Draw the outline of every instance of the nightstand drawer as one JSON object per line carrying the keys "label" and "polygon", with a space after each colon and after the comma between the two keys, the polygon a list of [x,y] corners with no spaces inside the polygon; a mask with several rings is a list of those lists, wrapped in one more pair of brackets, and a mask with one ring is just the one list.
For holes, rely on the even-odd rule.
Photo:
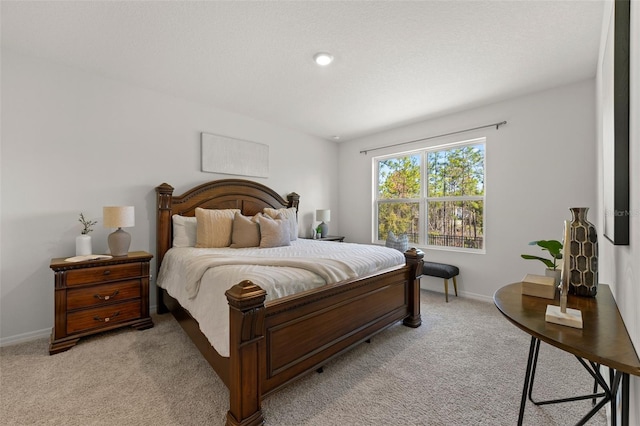
{"label": "nightstand drawer", "polygon": [[104,266],[66,271],[66,286],[81,285],[110,281],[142,275],[142,263],[138,262],[125,264]]}
{"label": "nightstand drawer", "polygon": [[105,306],[96,308],[73,312],[69,312],[67,316],[67,325],[66,330],[67,334],[76,333],[97,328],[105,327],[122,322],[139,318],[141,304],[140,300],[136,300],[129,302]]}
{"label": "nightstand drawer", "polygon": [[140,297],[140,280],[132,280],[109,284],[97,285],[90,287],[86,287],[71,289],[67,291],[67,309],[72,310],[80,308],[117,303],[124,300],[138,298]]}

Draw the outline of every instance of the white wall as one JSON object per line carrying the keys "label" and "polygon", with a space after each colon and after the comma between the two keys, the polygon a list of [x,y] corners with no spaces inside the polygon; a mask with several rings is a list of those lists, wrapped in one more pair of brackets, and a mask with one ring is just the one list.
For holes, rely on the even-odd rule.
{"label": "white wall", "polygon": [[[489,128],[408,145],[406,149],[440,144],[486,136],[486,255],[437,250],[425,250],[425,259],[458,265],[461,271],[458,281],[459,292],[468,296],[489,299],[497,289],[506,284],[518,281],[527,273],[543,274],[545,266],[540,262],[520,259],[520,253],[544,254],[526,244],[537,239],[562,239],[563,221],[571,218],[569,207],[590,207],[588,219],[597,224],[596,193],[595,80],[582,82],[407,126],[373,136],[341,144],[339,148],[339,164],[341,188],[339,203],[341,222],[340,232],[352,241],[370,242],[372,231],[372,156],[393,152],[394,148],[361,154],[360,150],[399,143],[506,120],[507,124],[499,129]],[[444,292],[442,279],[422,277],[422,287]]]}
{"label": "white wall", "polygon": [[[132,234],[132,250],[155,252],[155,187],[164,182],[171,184],[178,195],[196,184],[220,178],[237,177],[200,172],[200,132],[214,133],[268,144],[270,149],[270,175],[269,179],[251,178],[269,186],[284,196],[293,190],[301,195],[300,229],[305,236],[314,221],[313,212],[318,208],[329,208],[337,212],[337,147],[335,143],[303,135],[290,130],[102,77],[35,58],[27,57],[2,49],[1,207],[0,312],[0,343],[9,343],[49,333],[53,322],[54,290],[53,273],[49,268],[50,258],[75,255],[75,238],[82,228],[77,220],[80,212],[100,222],[92,233],[94,253],[107,253],[106,237],[110,231],[102,227],[102,207],[106,205],[134,205],[136,209],[136,226],[127,230]],[[337,213],[332,219],[332,226],[339,226]],[[155,292],[151,292],[151,305],[155,306]]]}
{"label": "white wall", "polygon": [[[640,353],[640,265],[640,172],[640,18],[640,3],[631,3],[630,162],[630,246],[614,246],[603,236],[602,151],[602,56],[613,2],[608,2],[603,24],[603,40],[597,78],[593,81],[587,81],[440,118],[406,126],[369,137],[341,144],[339,148],[341,234],[354,241],[371,242],[372,170],[371,156],[392,152],[384,149],[364,156],[359,150],[407,141],[504,120],[509,123],[497,131],[488,129],[428,141],[429,146],[482,136],[487,136],[487,253],[483,255],[433,250],[426,251],[426,259],[457,264],[462,269],[459,283],[462,293],[469,296],[488,299],[496,289],[507,283],[518,280],[527,272],[541,273],[541,265],[519,259],[519,254],[528,251],[527,242],[534,239],[547,238],[561,239],[562,220],[571,218],[567,208],[573,206],[586,206],[590,208],[588,218],[599,230],[599,281],[611,286],[624,321],[636,349]],[[630,398],[631,403],[630,424],[640,424],[640,379],[632,375]],[[441,279],[422,278],[422,287],[443,292]],[[418,143],[406,147],[416,148]]]}
{"label": "white wall", "polygon": [[[631,2],[630,93],[630,244],[626,246],[614,246],[599,232],[599,261],[600,281],[610,284],[626,327],[636,348],[636,352],[640,353],[640,282],[640,207],[640,141],[640,81],[638,77],[640,73],[640,2]],[[602,102],[607,85],[603,83],[603,59],[606,52],[604,48],[613,10],[613,2],[607,2],[603,20],[603,27],[597,81],[598,136],[597,140],[598,163],[602,165],[603,133],[602,119],[607,107]],[[630,424],[636,425],[640,424],[640,378],[632,376],[630,398],[631,403]],[[603,186],[598,186],[598,206],[600,206],[600,217],[603,218]],[[603,228],[603,219],[599,223],[599,230]]]}
{"label": "white wall", "polygon": [[[155,251],[154,187],[163,181],[174,185],[178,194],[197,183],[230,176],[200,173],[200,132],[210,132],[269,144],[271,178],[258,180],[285,194],[293,190],[301,194],[301,234],[311,226],[315,208],[332,208],[331,233],[346,235],[351,242],[371,242],[371,154],[359,154],[362,149],[406,141],[503,120],[509,123],[498,131],[489,129],[429,141],[429,146],[481,136],[487,136],[487,238],[485,255],[429,250],[426,258],[460,265],[460,293],[487,299],[502,285],[519,279],[527,272],[542,273],[542,264],[521,260],[518,254],[531,251],[526,242],[542,238],[561,239],[562,220],[570,218],[568,207],[590,206],[589,219],[602,230],[601,147],[601,95],[591,80],[404,127],[338,145],[286,129],[52,63],[2,50],[0,250],[0,344],[48,333],[53,321],[53,275],[48,266],[50,258],[74,255],[74,237],[80,233],[79,211],[101,222],[101,207],[108,204],[131,204],[136,206],[136,227],[131,229],[133,250]],[[640,349],[640,265],[640,199],[636,196],[640,179],[640,65],[640,7],[632,2],[631,95],[631,212],[631,245],[614,248],[600,235],[600,280],[612,286],[627,328],[636,346]],[[107,231],[98,224],[93,233],[94,252],[106,252]],[[442,292],[442,280],[425,278],[422,286]],[[640,380],[632,378],[631,402],[640,400]],[[632,407],[631,424],[640,424],[640,404]],[[609,21],[605,13],[604,35]]]}

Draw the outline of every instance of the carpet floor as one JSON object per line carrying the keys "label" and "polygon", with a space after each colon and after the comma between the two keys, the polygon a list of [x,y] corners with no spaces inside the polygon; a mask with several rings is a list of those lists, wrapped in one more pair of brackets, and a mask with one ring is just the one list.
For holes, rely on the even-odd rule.
{"label": "carpet floor", "polygon": [[[262,401],[266,425],[289,426],[374,425],[516,425],[530,337],[507,321],[491,303],[456,297],[445,303],[443,294],[421,290],[422,326],[416,329],[395,325],[327,364],[323,373],[311,373]],[[83,339],[72,350],[48,356],[48,338],[0,348],[0,425],[223,425],[228,407],[228,391],[171,315],[153,315],[155,327],[142,331],[123,329]],[[588,394],[594,382],[574,357],[542,343],[533,398],[548,399]],[[592,408],[590,400],[567,403],[537,407],[527,403],[524,425],[573,425]],[[607,425],[606,413],[602,410],[586,424]]]}

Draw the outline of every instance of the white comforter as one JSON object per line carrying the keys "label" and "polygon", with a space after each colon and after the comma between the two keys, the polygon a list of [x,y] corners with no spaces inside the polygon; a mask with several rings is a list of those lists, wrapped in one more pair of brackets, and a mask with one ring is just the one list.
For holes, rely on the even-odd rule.
{"label": "white comforter", "polygon": [[201,330],[221,356],[229,356],[229,321],[228,304],[224,292],[234,285],[244,280],[250,280],[267,292],[266,300],[270,300],[346,279],[369,274],[391,267],[404,264],[404,255],[397,250],[379,246],[299,239],[291,242],[291,246],[266,249],[251,248],[231,249],[172,248],[165,254],[156,283],[181,303],[199,323]]}

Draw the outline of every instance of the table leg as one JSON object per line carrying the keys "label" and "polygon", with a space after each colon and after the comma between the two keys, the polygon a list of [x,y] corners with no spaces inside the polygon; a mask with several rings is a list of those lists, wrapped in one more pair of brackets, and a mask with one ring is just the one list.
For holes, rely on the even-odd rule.
{"label": "table leg", "polygon": [[535,378],[539,353],[540,345],[540,340],[536,339],[531,371],[528,388],[528,397],[531,402],[537,405],[539,404],[532,399],[532,394]]}
{"label": "table leg", "polygon": [[[598,365],[591,362],[591,369],[589,366],[582,358],[576,356],[577,359],[595,380],[594,389],[599,384],[603,389],[603,393],[598,393],[551,400],[539,401],[534,400],[532,394],[536,370],[540,344],[540,340],[537,340],[534,354],[532,370],[529,382],[529,389],[528,393],[529,399],[532,403],[538,406],[583,400],[588,399],[592,399],[592,406],[596,406],[595,402],[596,398],[603,397],[608,398],[605,403],[609,400],[611,394],[608,389],[604,380],[598,370]],[[598,406],[602,407],[603,403]]]}
{"label": "table leg", "polygon": [[598,383],[604,392],[602,395],[603,397],[598,404],[597,404],[575,425],[580,426],[585,424],[589,419],[607,403],[615,400],[615,393],[618,386],[620,378],[619,373],[616,373],[612,382],[607,385],[599,370],[600,365],[590,360],[588,365],[582,358],[576,356],[576,358]]}
{"label": "table leg", "polygon": [[532,368],[536,342],[538,339],[532,336],[530,346],[527,365],[520,406],[518,422],[517,425],[522,426],[523,422],[524,413],[531,375]]}
{"label": "table leg", "polygon": [[[622,396],[621,394],[622,400],[622,426],[629,426],[629,397],[630,377],[628,373],[623,373],[622,376]],[[612,407],[612,411],[615,410],[615,407]]]}
{"label": "table leg", "polygon": [[[615,406],[616,404],[616,398],[617,388],[611,388],[612,394],[613,394],[610,407],[611,407],[611,424],[615,426],[617,426],[617,410]],[[614,370],[611,368],[609,368],[609,382],[610,386],[614,386]]]}
{"label": "table leg", "polygon": [[[532,393],[540,346],[540,340],[532,336],[531,341],[519,413],[518,426],[522,426],[527,397],[537,406],[582,400],[587,399],[592,399],[592,409],[575,426],[581,426],[586,424],[588,420],[608,402],[612,400],[612,425],[616,425],[615,403],[617,390],[622,380],[622,426],[628,426],[629,408],[628,394],[629,390],[629,376],[617,371],[610,369],[610,379],[608,387],[600,372],[601,365],[592,361],[587,362],[578,356],[576,358],[593,378],[595,382],[593,394],[543,401],[537,401],[532,398]],[[603,392],[597,393],[598,384],[603,390]],[[596,403],[598,397],[603,398]]]}

